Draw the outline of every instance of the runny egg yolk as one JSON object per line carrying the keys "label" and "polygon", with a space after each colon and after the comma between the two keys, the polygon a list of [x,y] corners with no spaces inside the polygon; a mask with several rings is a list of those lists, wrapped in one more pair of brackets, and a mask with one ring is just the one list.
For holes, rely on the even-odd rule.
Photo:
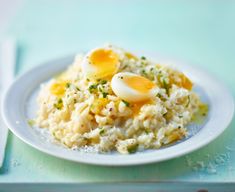
{"label": "runny egg yolk", "polygon": [[124,78],[123,77],[123,81],[131,88],[132,88],[137,91],[141,93],[147,93],[155,86],[153,82],[152,82],[146,78],[141,76],[128,76]]}
{"label": "runny egg yolk", "polygon": [[144,101],[135,103],[134,102],[131,106],[133,112],[133,116],[138,115],[142,106],[146,104],[151,104],[151,100],[146,100]]}
{"label": "runny egg yolk", "polygon": [[108,76],[115,74],[118,69],[119,65],[119,60],[118,56],[114,51],[107,49],[98,49],[94,51],[93,51],[89,57],[89,61],[90,65],[94,66],[96,70],[97,71],[93,74],[96,78],[100,78]]}
{"label": "runny egg yolk", "polygon": [[123,100],[133,104],[133,103],[137,103],[149,100],[153,97],[154,97],[156,90],[156,85],[151,81],[146,78],[133,73],[127,72],[124,72],[114,75],[111,81],[111,85],[112,89],[116,96],[117,96]]}
{"label": "runny egg yolk", "polygon": [[65,92],[66,88],[67,81],[60,81],[53,83],[50,88],[50,92],[54,95],[57,96],[63,96]]}
{"label": "runny egg yolk", "polygon": [[180,87],[182,87],[186,89],[191,90],[193,86],[193,84],[189,78],[182,73],[180,72],[178,72],[176,76],[179,78],[177,79],[181,79],[179,81],[175,81],[174,73],[172,76],[172,73],[169,77],[170,81],[170,84],[175,84]]}

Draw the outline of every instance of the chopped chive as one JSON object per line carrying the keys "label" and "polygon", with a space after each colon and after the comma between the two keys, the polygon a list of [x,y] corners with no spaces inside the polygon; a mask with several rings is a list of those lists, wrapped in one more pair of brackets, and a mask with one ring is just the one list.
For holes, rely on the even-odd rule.
{"label": "chopped chive", "polygon": [[130,106],[130,103],[124,100],[121,101],[128,107]]}
{"label": "chopped chive", "polygon": [[190,95],[188,95],[188,101],[186,105],[186,107],[188,107],[190,103]]}
{"label": "chopped chive", "polygon": [[58,102],[54,104],[54,106],[56,109],[61,110],[63,106],[63,100],[61,98],[57,101]]}
{"label": "chopped chive", "polygon": [[146,129],[144,130],[146,134],[149,134],[150,132],[151,131]]}
{"label": "chopped chive", "polygon": [[167,112],[163,114],[163,117],[167,117],[166,116],[168,112]]}
{"label": "chopped chive", "polygon": [[135,153],[136,152],[138,148],[138,144],[131,146],[128,148],[127,149],[128,153]]}
{"label": "chopped chive", "polygon": [[141,57],[142,60],[146,60],[146,57],[144,56]]}
{"label": "chopped chive", "polygon": [[140,72],[144,75],[147,76],[148,75],[146,71],[144,69]]}
{"label": "chopped chive", "polygon": [[29,118],[28,123],[30,126],[34,126],[35,122],[35,120],[31,119],[30,120]]}
{"label": "chopped chive", "polygon": [[101,135],[103,135],[105,133],[105,129],[102,128],[99,133]]}
{"label": "chopped chive", "polygon": [[98,87],[98,89],[101,93],[103,91],[101,87]]}
{"label": "chopped chive", "polygon": [[161,98],[163,96],[159,93],[157,93],[156,96],[157,97]]}
{"label": "chopped chive", "polygon": [[96,90],[98,85],[97,84],[93,84],[89,86],[89,92],[92,93],[95,91],[95,88]]}
{"label": "chopped chive", "polygon": [[109,93],[103,92],[102,92],[103,98],[106,98],[108,94]]}
{"label": "chopped chive", "polygon": [[122,69],[126,69],[128,65],[124,65]]}
{"label": "chopped chive", "polygon": [[107,83],[107,80],[102,80],[101,79],[100,84],[102,84],[102,85]]}
{"label": "chopped chive", "polygon": [[66,88],[69,88],[71,84],[68,82],[66,84]]}
{"label": "chopped chive", "polygon": [[164,89],[166,89],[166,93],[169,94],[169,86],[164,77],[162,81]]}

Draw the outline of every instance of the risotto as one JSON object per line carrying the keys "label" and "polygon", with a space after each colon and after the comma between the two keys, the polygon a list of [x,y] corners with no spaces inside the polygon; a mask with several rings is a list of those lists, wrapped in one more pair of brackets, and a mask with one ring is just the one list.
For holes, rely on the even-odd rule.
{"label": "risotto", "polygon": [[201,109],[207,107],[200,100],[199,96],[192,91],[193,84],[189,78],[183,73],[169,67],[154,62],[149,60],[144,56],[138,57],[120,48],[110,45],[98,48],[92,50],[86,54],[80,54],[75,57],[73,64],[65,71],[52,79],[47,83],[41,85],[41,89],[38,98],[38,110],[35,124],[41,128],[48,129],[55,139],[68,148],[77,149],[85,147],[92,147],[101,153],[113,151],[117,151],[122,154],[127,154],[146,149],[157,149],[163,146],[182,139],[187,136],[187,126]]}

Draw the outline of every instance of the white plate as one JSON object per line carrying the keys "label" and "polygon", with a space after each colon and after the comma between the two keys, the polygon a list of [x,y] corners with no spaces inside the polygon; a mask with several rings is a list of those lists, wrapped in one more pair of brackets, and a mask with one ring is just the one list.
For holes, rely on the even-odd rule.
{"label": "white plate", "polygon": [[39,129],[32,128],[28,125],[27,121],[35,116],[37,105],[35,100],[40,84],[46,81],[60,72],[66,69],[67,66],[72,63],[74,56],[69,56],[65,58],[52,61],[34,68],[30,70],[15,80],[5,95],[3,106],[3,116],[8,126],[15,135],[28,144],[37,149],[48,154],[61,158],[78,162],[93,164],[110,166],[133,165],[142,164],[161,161],[181,156],[185,154],[189,153],[206,145],[217,137],[226,129],[233,117],[234,107],[233,98],[223,84],[206,72],[188,64],[174,60],[170,61],[155,54],[151,54],[154,61],[168,64],[173,63],[180,70],[184,71],[192,80],[195,84],[194,90],[199,94],[202,99],[209,104],[209,113],[207,119],[203,124],[198,126],[194,125],[188,127],[189,131],[189,137],[170,146],[162,148],[158,150],[148,150],[134,154],[127,155],[123,155],[115,153],[107,154],[102,154],[86,153],[67,149],[48,140],[44,133],[39,131]]}

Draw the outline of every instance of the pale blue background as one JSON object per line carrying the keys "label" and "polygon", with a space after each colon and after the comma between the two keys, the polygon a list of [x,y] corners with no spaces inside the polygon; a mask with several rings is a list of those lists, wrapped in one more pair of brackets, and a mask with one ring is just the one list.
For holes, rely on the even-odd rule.
{"label": "pale blue background", "polygon": [[[16,38],[20,47],[17,68],[17,74],[21,74],[26,70],[46,60],[69,54],[80,50],[89,49],[107,42],[111,42],[127,49],[151,50],[187,60],[208,70],[226,83],[234,97],[235,93],[235,23],[235,1],[179,1],[123,0],[118,1],[110,0],[67,1],[63,0],[58,1],[54,0],[41,0],[37,1],[24,1],[21,7],[13,18],[5,32],[0,32],[1,41],[5,36],[12,36]],[[220,137],[207,146],[189,155],[179,158],[155,164],[131,167],[103,167],[80,164],[58,159],[40,152],[23,143],[10,133],[7,146],[6,161],[0,172],[0,182],[73,182],[148,181],[178,180],[183,181],[235,181],[235,120]],[[187,164],[187,158],[191,159],[194,165],[199,161],[203,161],[205,165],[195,170]],[[216,167],[217,173],[212,173],[207,170],[210,162]],[[226,156],[224,162],[219,162],[218,155]]]}

